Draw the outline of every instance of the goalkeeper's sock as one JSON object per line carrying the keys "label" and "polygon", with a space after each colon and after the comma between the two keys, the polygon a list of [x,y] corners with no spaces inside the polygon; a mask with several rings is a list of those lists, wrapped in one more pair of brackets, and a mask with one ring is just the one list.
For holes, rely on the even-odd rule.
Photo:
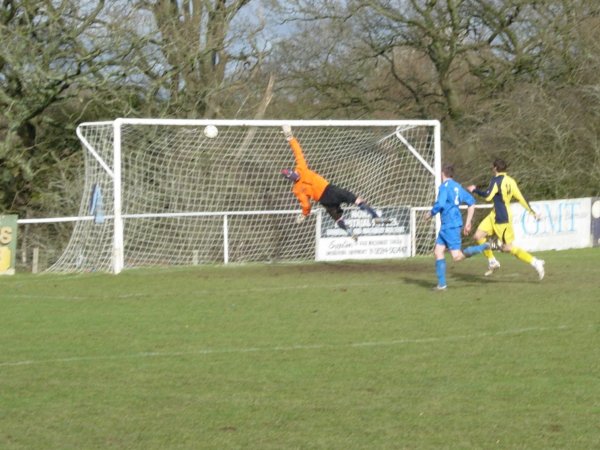
{"label": "goalkeeper's sock", "polygon": [[475,246],[471,246],[463,249],[463,254],[468,258],[475,255],[483,252],[487,249],[490,248],[490,244],[486,242],[485,243]]}
{"label": "goalkeeper's sock", "polygon": [[374,210],[365,202],[361,202],[361,203],[357,205],[362,211],[365,211],[369,213],[372,217],[373,218],[377,218],[379,217],[375,210]]}
{"label": "goalkeeper's sock", "polygon": [[356,241],[358,237],[351,228],[347,226],[342,218],[341,218],[336,221],[336,225],[345,231],[348,235],[350,237]]}
{"label": "goalkeeper's sock", "polygon": [[446,285],[446,263],[445,259],[437,259],[435,262],[435,266],[436,274],[438,281],[438,287],[445,287]]}
{"label": "goalkeeper's sock", "polygon": [[338,227],[344,230],[348,233],[351,234],[351,232],[346,224],[342,218],[340,218],[335,222]]}

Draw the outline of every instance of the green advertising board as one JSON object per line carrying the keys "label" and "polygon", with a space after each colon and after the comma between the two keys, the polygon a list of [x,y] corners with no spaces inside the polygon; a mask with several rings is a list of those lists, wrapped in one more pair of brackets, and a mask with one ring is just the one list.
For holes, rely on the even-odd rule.
{"label": "green advertising board", "polygon": [[17,237],[17,215],[0,215],[0,275],[11,275],[15,273],[15,261]]}

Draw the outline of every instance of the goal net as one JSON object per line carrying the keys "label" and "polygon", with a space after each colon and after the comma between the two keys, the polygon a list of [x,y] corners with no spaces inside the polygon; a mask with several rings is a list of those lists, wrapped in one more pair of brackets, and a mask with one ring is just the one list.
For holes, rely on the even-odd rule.
{"label": "goal net", "polygon": [[[280,126],[288,123],[301,144],[309,166],[335,185],[345,188],[362,197],[385,217],[387,210],[394,212],[395,224],[411,236],[411,255],[429,253],[433,247],[434,226],[415,219],[416,211],[433,203],[440,170],[440,127],[437,121],[272,121],[118,119],[110,122],[84,123],[76,129],[85,152],[85,182],[78,220],[65,251],[49,271],[106,271],[118,273],[124,268],[212,263],[314,260],[319,231],[329,219],[320,206],[315,205],[307,222],[296,224],[294,218],[301,210],[288,182],[280,175],[281,168],[294,168],[294,158]],[[208,124],[218,127],[217,137],[207,137],[203,131]],[[353,208],[349,207],[344,214],[352,214]]]}

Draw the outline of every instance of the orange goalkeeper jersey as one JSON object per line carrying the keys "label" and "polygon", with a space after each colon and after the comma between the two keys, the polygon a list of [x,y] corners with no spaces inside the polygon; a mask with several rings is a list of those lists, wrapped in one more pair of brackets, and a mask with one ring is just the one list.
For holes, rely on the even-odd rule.
{"label": "orange goalkeeper jersey", "polygon": [[299,180],[294,183],[292,191],[299,201],[302,207],[302,213],[307,216],[311,210],[311,205],[310,200],[318,202],[322,196],[324,191],[329,184],[329,182],[315,172],[309,169],[303,154],[301,146],[296,138],[292,138],[289,142],[295,157],[296,163],[295,171],[299,174]]}

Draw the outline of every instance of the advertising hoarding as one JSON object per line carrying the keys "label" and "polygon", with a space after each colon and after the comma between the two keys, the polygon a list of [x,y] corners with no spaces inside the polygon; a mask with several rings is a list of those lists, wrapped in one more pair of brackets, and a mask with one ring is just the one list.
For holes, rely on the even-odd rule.
{"label": "advertising hoarding", "polygon": [[18,217],[15,215],[0,215],[0,275],[11,275],[15,273],[15,262],[17,235],[17,221]]}
{"label": "advertising hoarding", "polygon": [[344,221],[359,236],[356,241],[350,238],[345,231],[336,226],[334,222],[326,213],[322,215],[320,228],[317,232],[316,251],[316,260],[320,261],[381,259],[407,257],[411,256],[410,213],[410,207],[391,207],[379,209],[377,212],[385,219],[385,223],[379,224],[375,223],[369,214],[358,209],[347,210],[344,216]]}
{"label": "advertising hoarding", "polygon": [[513,216],[513,223],[515,234],[515,240],[514,244],[528,251],[558,250],[591,247],[590,236],[591,198],[581,198],[577,199],[571,199],[531,202],[532,208],[543,216],[542,220],[538,221],[519,204],[515,203],[511,205]]}

